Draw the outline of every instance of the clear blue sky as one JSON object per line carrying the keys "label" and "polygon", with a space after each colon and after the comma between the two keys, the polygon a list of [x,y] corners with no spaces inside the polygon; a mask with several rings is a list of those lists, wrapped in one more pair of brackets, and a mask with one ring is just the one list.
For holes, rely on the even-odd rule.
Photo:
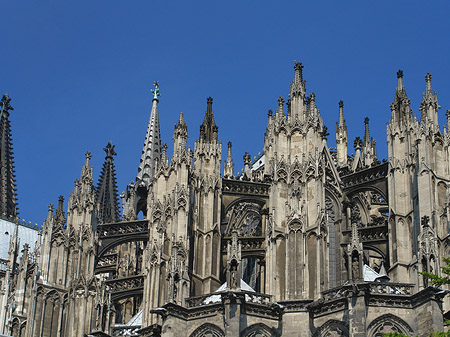
{"label": "clear blue sky", "polygon": [[439,116],[441,124],[445,123],[444,111],[450,108],[450,1],[251,1],[115,1],[107,0],[73,1],[34,1],[3,1],[1,12],[0,93],[9,93],[15,110],[11,113],[20,213],[20,217],[41,225],[49,203],[56,203],[60,193],[67,199],[84,161],[84,154],[88,149],[93,155],[94,177],[96,183],[104,160],[103,147],[111,140],[116,146],[116,163],[119,193],[135,178],[150,111],[152,82],[158,79],[162,95],[159,106],[162,138],[172,150],[173,126],[182,110],[188,125],[190,146],[198,138],[208,95],[214,98],[213,108],[224,152],[228,141],[232,141],[236,171],[242,167],[242,156],[246,150],[253,156],[262,150],[268,109],[275,109],[278,95],[287,98],[293,74],[293,59],[302,62],[308,92],[315,91],[317,104],[330,133],[329,146],[335,146],[335,125],[338,115],[338,101],[342,98],[349,132],[349,153],[353,152],[353,138],[363,135],[364,117],[370,117],[371,135],[376,139],[380,158],[387,158],[386,123],[390,117],[389,105],[394,97],[397,69],[404,69],[404,80],[414,113],[420,115],[418,108],[425,87],[424,74],[433,73],[432,85],[442,107]]}

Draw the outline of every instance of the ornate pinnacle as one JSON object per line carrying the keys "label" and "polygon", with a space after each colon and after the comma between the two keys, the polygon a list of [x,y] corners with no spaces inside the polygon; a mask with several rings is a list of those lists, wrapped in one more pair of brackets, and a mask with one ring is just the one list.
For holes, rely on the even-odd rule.
{"label": "ornate pinnacle", "polygon": [[294,60],[294,69],[297,71],[302,71],[302,70],[304,67],[301,62],[296,62],[298,61]]}
{"label": "ornate pinnacle", "polygon": [[244,164],[250,164],[251,162],[251,158],[250,154],[247,153],[249,152],[245,152],[244,157],[243,155]]}
{"label": "ornate pinnacle", "polygon": [[397,86],[397,90],[401,90],[405,89],[403,87],[403,72],[402,70],[398,70],[397,74],[398,84]]}
{"label": "ornate pinnacle", "polygon": [[270,108],[268,111],[268,115],[270,118],[273,114],[273,112]]}
{"label": "ornate pinnacle", "polygon": [[344,103],[341,99],[339,102],[339,108],[343,108],[344,107]]}
{"label": "ornate pinnacle", "polygon": [[277,99],[279,106],[283,106],[284,102],[284,98],[281,96],[280,95],[278,99]]}
{"label": "ornate pinnacle", "polygon": [[85,154],[85,157],[88,162],[92,157],[91,152],[87,151]]}
{"label": "ornate pinnacle", "polygon": [[354,143],[354,148],[356,149],[360,149],[362,145],[362,141],[360,137],[356,137]]}
{"label": "ornate pinnacle", "polygon": [[103,149],[106,153],[106,158],[111,157],[118,154],[114,151],[115,145],[114,146],[110,140],[109,142],[105,148]]}
{"label": "ornate pinnacle", "polygon": [[428,73],[425,75],[426,87],[427,92],[431,92],[431,80],[432,76],[431,73]]}
{"label": "ornate pinnacle", "polygon": [[158,100],[158,97],[161,96],[159,88],[159,83],[160,82],[156,81],[154,83],[154,89],[149,90],[153,93],[153,100]]}
{"label": "ornate pinnacle", "polygon": [[208,97],[207,100],[207,112],[212,112],[213,97],[212,99],[212,97]]}
{"label": "ornate pinnacle", "polygon": [[297,82],[297,83],[302,81],[302,71],[303,67],[302,63],[300,63],[296,61],[294,61],[294,65],[295,75],[294,81]]}

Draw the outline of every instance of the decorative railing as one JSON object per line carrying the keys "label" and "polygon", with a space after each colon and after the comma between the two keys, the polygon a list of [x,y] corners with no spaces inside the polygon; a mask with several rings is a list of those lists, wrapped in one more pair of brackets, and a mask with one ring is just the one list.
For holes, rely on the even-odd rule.
{"label": "decorative railing", "polygon": [[[264,250],[264,247],[265,237],[241,237],[243,238],[239,238],[239,240],[241,244],[241,250],[244,252],[255,251],[259,251]],[[227,250],[227,245],[229,240],[230,242],[231,238],[232,237],[225,237],[222,241],[222,249],[225,253]]]}
{"label": "decorative railing", "polygon": [[144,283],[144,276],[140,275],[136,275],[138,276],[133,276],[105,281],[106,288],[108,292],[114,293],[139,289],[143,289]]}
{"label": "decorative railing", "polygon": [[0,259],[0,272],[2,273],[6,273],[8,266],[8,260]]}
{"label": "decorative railing", "polygon": [[223,193],[233,193],[246,194],[264,196],[268,196],[270,185],[265,183],[257,182],[242,181],[236,180],[222,179],[222,185]]}
{"label": "decorative railing", "polygon": [[113,254],[104,255],[98,260],[97,264],[97,268],[104,268],[114,266],[117,264],[117,254],[115,253]]}
{"label": "decorative railing", "polygon": [[400,283],[390,283],[372,282],[371,284],[370,282],[369,292],[372,294],[379,294],[400,295],[413,295],[414,285],[410,284]]}
{"label": "decorative railing", "polygon": [[186,299],[186,304],[187,308],[198,307],[218,303],[222,303],[223,297],[229,297],[231,293],[234,296],[240,296],[245,298],[245,302],[264,304],[268,305],[271,301],[271,296],[269,295],[254,292],[244,291],[240,291],[238,292],[228,292],[212,293],[199,296],[193,297]]}
{"label": "decorative railing", "polygon": [[148,220],[138,220],[136,221],[124,222],[107,224],[99,225],[97,230],[100,239],[110,237],[126,235],[127,234],[144,233],[148,232]]}
{"label": "decorative railing", "polygon": [[372,295],[413,295],[414,286],[413,284],[384,282],[361,282],[359,283],[347,284],[342,286],[330,289],[326,291],[322,292],[322,297],[324,301],[328,301],[333,300],[340,298],[347,297],[350,293],[354,293],[356,291],[365,291]]}
{"label": "decorative railing", "polygon": [[124,336],[137,337],[141,335],[137,332],[142,328],[139,326],[117,326],[112,328],[112,335],[113,337],[120,336]]}
{"label": "decorative railing", "polygon": [[11,215],[9,216],[3,213],[4,214],[0,214],[0,219],[10,222],[18,224],[32,229],[39,230],[39,228],[37,224],[32,224],[31,221],[27,222],[26,221],[25,219],[20,219],[19,217],[15,217]]}

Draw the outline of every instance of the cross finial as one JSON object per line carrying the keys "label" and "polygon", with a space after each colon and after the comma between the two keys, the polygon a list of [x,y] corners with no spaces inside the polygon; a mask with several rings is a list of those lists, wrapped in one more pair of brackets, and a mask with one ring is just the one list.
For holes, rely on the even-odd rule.
{"label": "cross finial", "polygon": [[85,154],[86,160],[90,160],[92,157],[91,152],[87,151]]}
{"label": "cross finial", "polygon": [[109,141],[109,142],[105,148],[104,149],[105,153],[106,151],[106,157],[111,157],[115,155],[117,155],[117,154],[114,149],[115,147],[111,141]]}
{"label": "cross finial", "polygon": [[160,82],[156,81],[154,83],[154,89],[149,90],[153,93],[153,100],[158,100],[158,97],[161,96],[159,88],[159,83]]}

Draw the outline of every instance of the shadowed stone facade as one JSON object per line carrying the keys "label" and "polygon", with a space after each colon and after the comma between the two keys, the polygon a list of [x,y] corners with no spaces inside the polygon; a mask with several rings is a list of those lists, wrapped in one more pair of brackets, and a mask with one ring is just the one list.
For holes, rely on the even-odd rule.
{"label": "shadowed stone facade", "polygon": [[327,142],[328,133],[316,104],[315,94],[306,92],[302,64],[296,62],[288,99],[278,98],[275,112],[269,110],[262,155],[252,160],[248,152],[244,156],[242,173],[235,175],[231,142],[227,147],[226,159],[222,167],[222,145],[214,118],[212,98],[208,98],[205,117],[193,149],[187,146],[188,130],[182,113],[175,125],[171,157],[166,143],[161,145],[158,111],[159,85],[155,82],[150,118],[136,181],[130,183],[122,194],[123,215],[120,221],[113,157],[116,153],[111,143],[105,148],[106,156],[97,189],[94,185],[89,152],[64,213],[62,196],[56,210],[51,205],[37,244],[31,252],[26,246],[21,255],[11,248],[11,258],[2,285],[1,332],[16,337],[149,336],[204,337],[209,336],[379,336],[384,332],[397,332],[421,336],[443,329],[443,312],[449,309],[445,291],[428,286],[420,271],[439,273],[442,257],[449,256],[449,211],[450,155],[450,112],[443,130],[438,123],[438,100],[431,86],[431,73],[425,76],[426,87],[420,107],[421,119],[414,117],[404,85],[402,70],[397,73],[398,82],[387,127],[388,160],[378,160],[375,141],[370,135],[368,117],[364,121],[364,136],[353,141],[355,155],[349,156],[347,130],[344,117],[344,102],[340,101],[337,109],[336,146],[332,149]]}

